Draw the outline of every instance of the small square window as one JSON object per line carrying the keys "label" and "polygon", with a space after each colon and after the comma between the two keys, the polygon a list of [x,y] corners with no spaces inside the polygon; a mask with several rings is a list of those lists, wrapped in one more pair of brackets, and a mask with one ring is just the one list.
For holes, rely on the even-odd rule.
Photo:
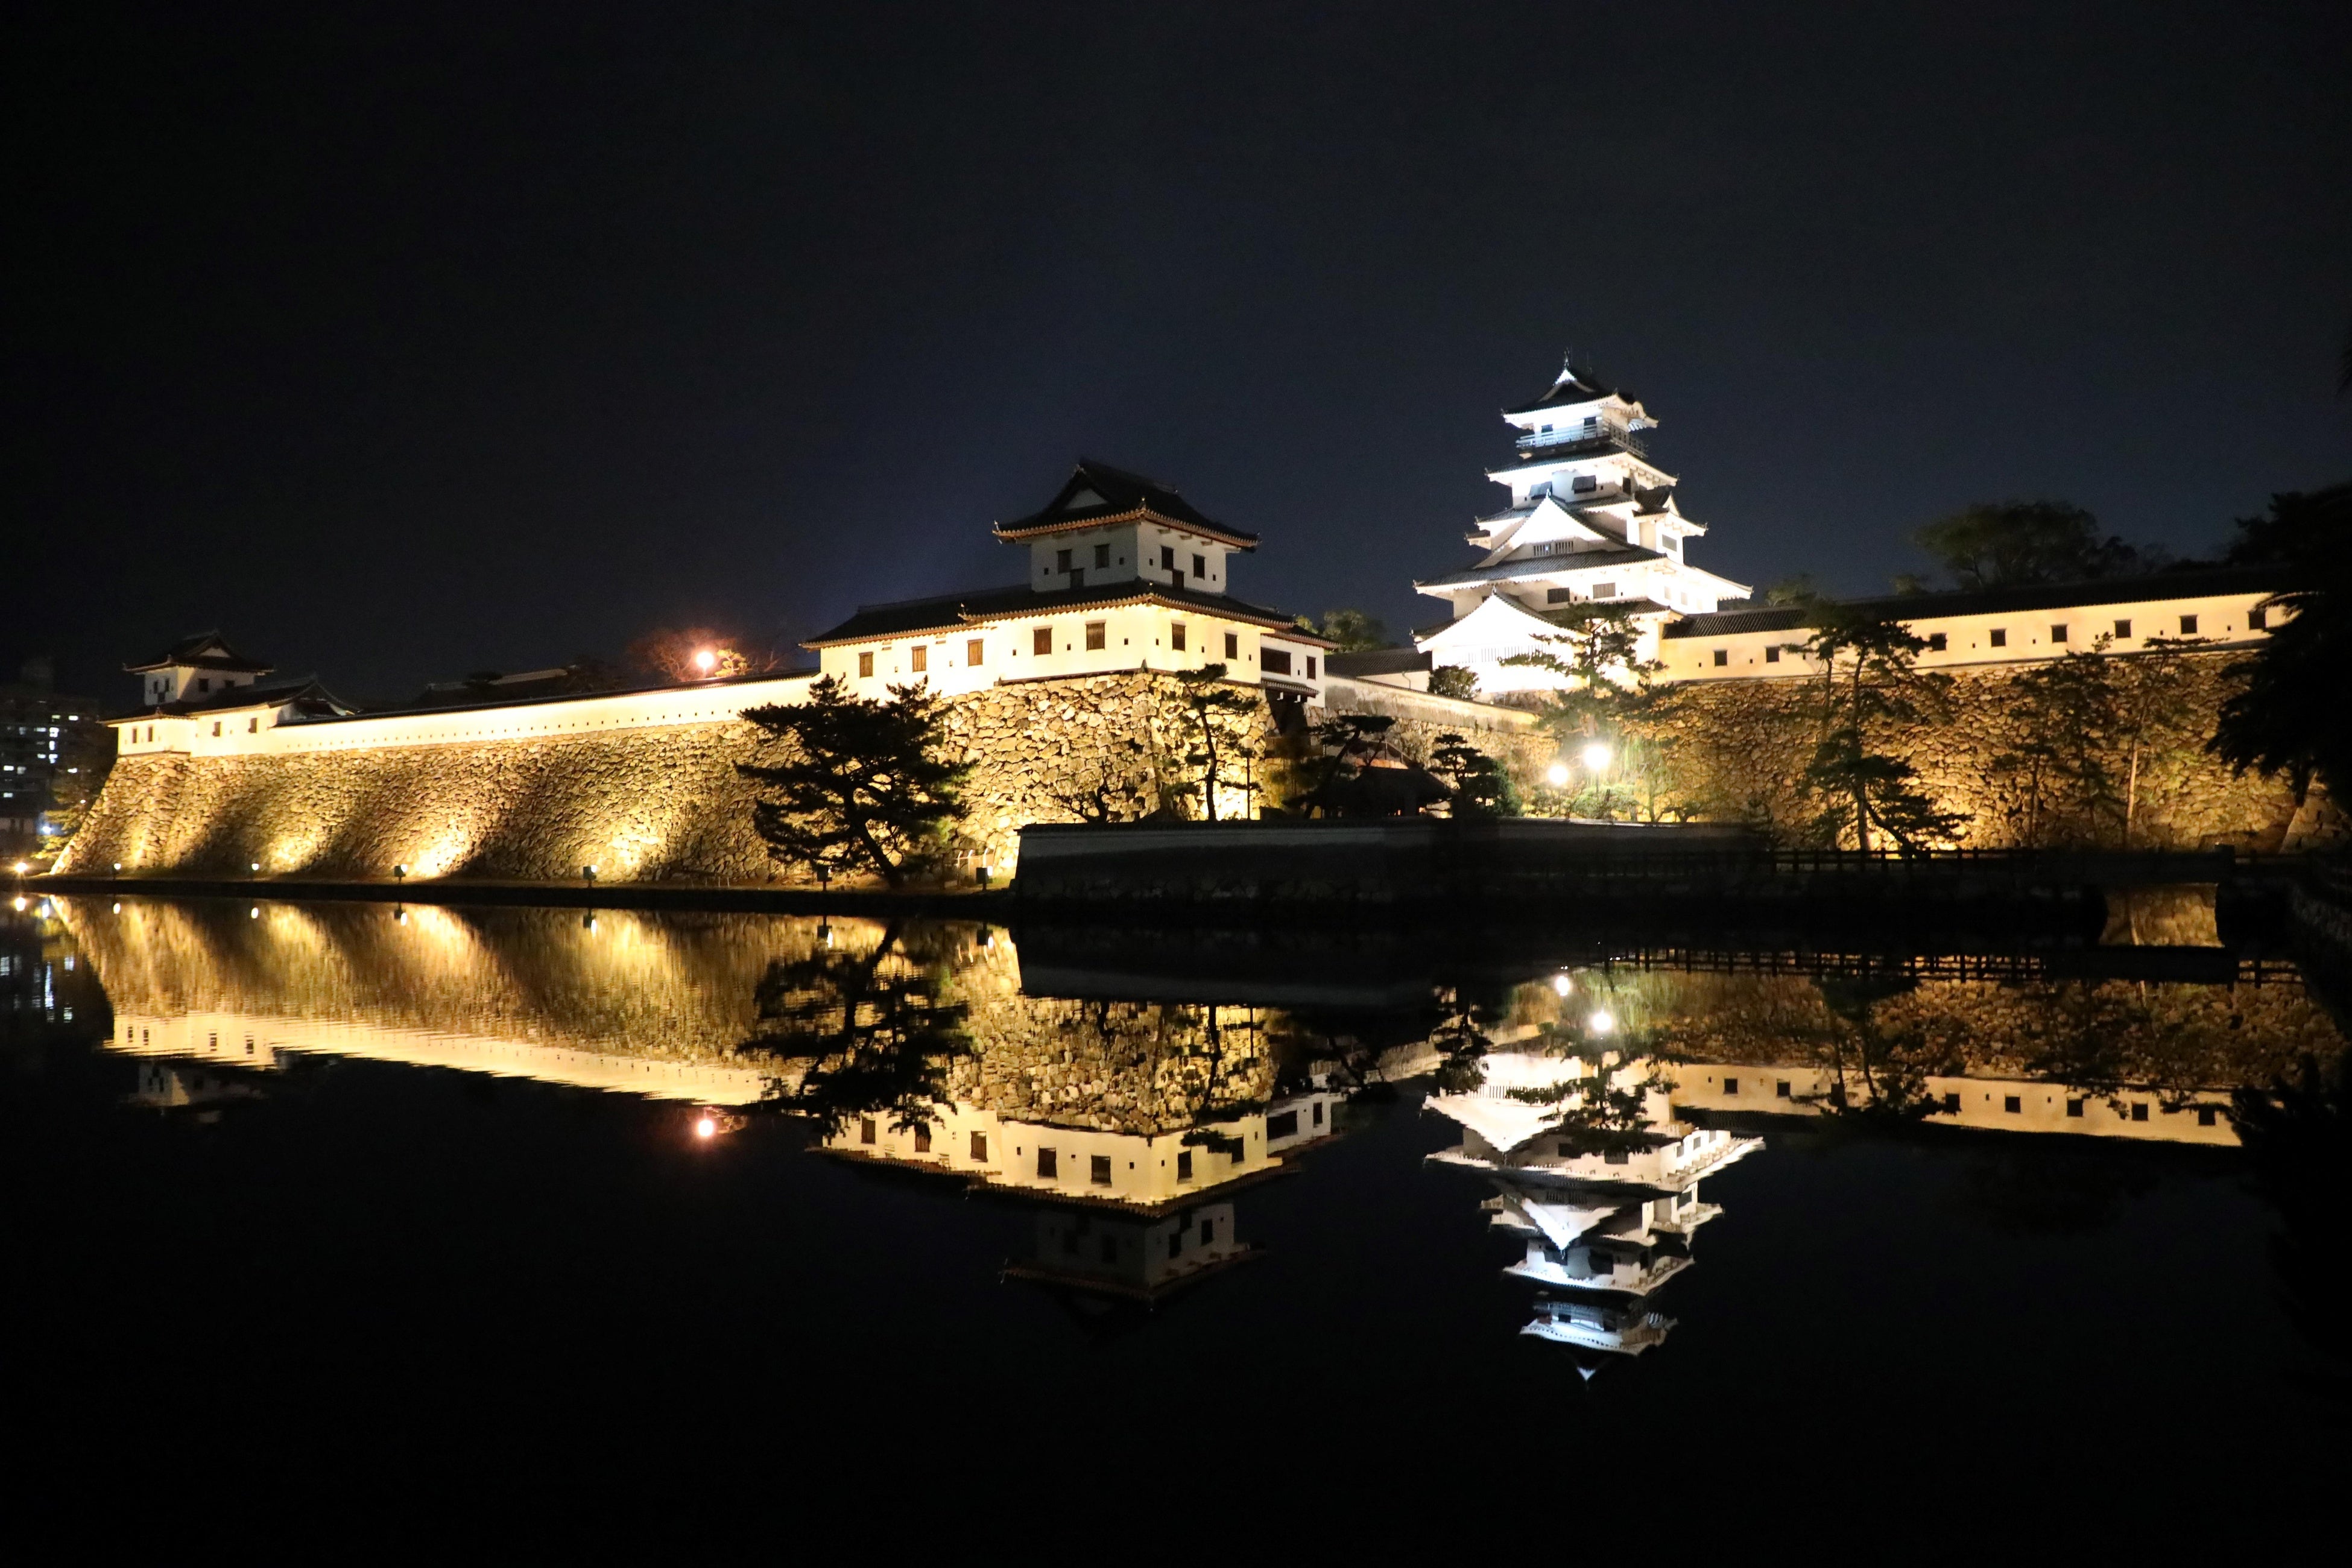
{"label": "small square window", "polygon": [[2078,1098],[2070,1098],[2066,1102],[2066,1116],[2073,1119],[2082,1119],[2085,1113],[2085,1100]]}
{"label": "small square window", "polygon": [[874,654],[870,652],[860,652],[857,656],[857,674],[861,679],[873,677],[874,671]]}
{"label": "small square window", "polygon": [[1791,1086],[1788,1080],[1776,1080],[1775,1089],[1776,1098],[1786,1099],[1791,1098]]}
{"label": "small square window", "polygon": [[1186,1150],[1179,1152],[1177,1165],[1177,1178],[1181,1181],[1190,1181],[1193,1176],[1193,1163],[1192,1151]]}
{"label": "small square window", "polygon": [[909,667],[911,671],[917,673],[928,672],[928,647],[919,645],[909,648]]}
{"label": "small square window", "polygon": [[1727,1095],[1737,1096],[1739,1092],[1739,1079],[1736,1077],[1727,1077],[1724,1080],[1724,1092]]}
{"label": "small square window", "polygon": [[2118,618],[2114,623],[2114,636],[2120,639],[2129,638],[2132,635],[2132,621],[2128,618]]}
{"label": "small square window", "polygon": [[1204,578],[1208,575],[1203,556],[1195,552],[1192,557],[1192,573],[1197,578]]}
{"label": "small square window", "polygon": [[1093,557],[1093,565],[1098,568],[1110,566],[1110,546],[1107,543],[1098,543],[1094,547]]}
{"label": "small square window", "polygon": [[1057,1150],[1041,1147],[1036,1157],[1036,1174],[1041,1179],[1057,1179]]}
{"label": "small square window", "polygon": [[989,1147],[987,1135],[983,1132],[974,1131],[970,1134],[969,1157],[975,1162],[985,1163],[989,1158]]}
{"label": "small square window", "polygon": [[2250,630],[2264,630],[2267,626],[2267,611],[2265,607],[2258,605],[2250,609],[2248,613],[2248,625]]}
{"label": "small square window", "polygon": [[1929,634],[1927,641],[1929,651],[1942,652],[1947,650],[1948,644],[1948,634],[1940,632]]}
{"label": "small square window", "polygon": [[1112,1161],[1108,1155],[1095,1155],[1090,1157],[1090,1184],[1097,1185],[1108,1185],[1112,1184]]}
{"label": "small square window", "polygon": [[2005,1113],[2015,1114],[2021,1112],[2021,1100],[2020,1096],[2004,1096],[2003,1108]]}
{"label": "small square window", "polygon": [[1727,649],[1717,648],[1713,651],[1713,664],[1717,667],[1723,667],[1727,666],[1728,660]]}
{"label": "small square window", "polygon": [[2148,1119],[2148,1106],[2144,1102],[2134,1102],[2130,1108],[2130,1120],[2135,1122],[2146,1122]]}
{"label": "small square window", "polygon": [[1171,647],[1176,651],[1185,651],[1187,647],[1187,627],[1184,622],[1171,622],[1170,627]]}
{"label": "small square window", "polygon": [[1056,551],[1055,561],[1055,572],[1066,574],[1071,570],[1073,565],[1073,553],[1071,550],[1065,549]]}
{"label": "small square window", "polygon": [[1051,626],[1040,626],[1033,631],[1033,653],[1037,656],[1045,656],[1053,653],[1053,630]]}
{"label": "small square window", "polygon": [[1944,1113],[1948,1114],[1958,1114],[1961,1109],[1960,1095],[1957,1092],[1948,1092],[1944,1098]]}
{"label": "small square window", "polygon": [[2210,1106],[2200,1106],[2197,1110],[2198,1125],[2201,1127],[2211,1127],[2217,1124],[2217,1107]]}
{"label": "small square window", "polygon": [[1239,658],[1239,643],[1237,634],[1227,632],[1223,637],[1224,656],[1228,660]]}
{"label": "small square window", "polygon": [[1573,479],[1571,488],[1573,493],[1583,494],[1596,492],[1598,486],[1598,477],[1591,475],[1578,475]]}
{"label": "small square window", "polygon": [[966,662],[969,667],[979,667],[984,664],[985,645],[984,639],[968,639],[966,646]]}
{"label": "small square window", "polygon": [[2199,616],[2194,614],[2185,614],[2179,616],[2179,629],[2182,636],[2196,635],[2199,630]]}
{"label": "small square window", "polygon": [[1106,648],[1107,637],[1107,622],[1096,621],[1084,624],[1085,647],[1089,651],[1098,651]]}
{"label": "small square window", "polygon": [[2006,647],[2006,630],[2002,628],[1994,628],[1989,632],[1989,646],[1997,648]]}
{"label": "small square window", "polygon": [[1780,662],[1782,650],[1777,644],[1765,647],[1765,660],[1769,663]]}

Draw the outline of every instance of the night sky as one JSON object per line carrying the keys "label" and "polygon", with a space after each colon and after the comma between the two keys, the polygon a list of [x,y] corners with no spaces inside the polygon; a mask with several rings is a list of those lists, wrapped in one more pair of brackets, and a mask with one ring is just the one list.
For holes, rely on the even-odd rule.
{"label": "night sky", "polygon": [[2127,537],[2196,552],[2277,491],[2352,477],[2352,399],[2334,393],[2352,300],[2352,5],[394,5],[21,7],[9,35],[5,664],[50,650],[67,686],[129,705],[122,661],[206,627],[354,699],[404,698],[427,680],[619,651],[656,626],[710,622],[785,646],[869,602],[1018,580],[1023,564],[986,527],[1045,503],[1080,453],[1166,478],[1208,514],[1265,536],[1236,592],[1297,611],[1360,605],[1399,629],[1444,615],[1410,580],[1470,563],[1462,531],[1503,494],[1481,477],[1510,449],[1496,411],[1540,394],[1569,346],[1646,401],[1685,512],[1713,527],[1691,560],[1757,585],[1804,570],[1842,592],[1883,591],[1918,523],[1976,499],[2066,497]]}

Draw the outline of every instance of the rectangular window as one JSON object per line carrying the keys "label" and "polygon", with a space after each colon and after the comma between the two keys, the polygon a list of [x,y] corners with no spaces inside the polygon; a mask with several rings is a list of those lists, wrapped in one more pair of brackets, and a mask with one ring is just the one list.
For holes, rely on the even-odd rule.
{"label": "rectangular window", "polygon": [[861,1119],[859,1141],[861,1144],[871,1145],[877,1142],[877,1123],[872,1118]]}
{"label": "rectangular window", "polygon": [[1946,1114],[1958,1114],[1960,1110],[1960,1095],[1957,1092],[1948,1092],[1945,1095],[1943,1110]]}
{"label": "rectangular window", "polygon": [[1202,1246],[1207,1246],[1213,1242],[1214,1235],[1214,1223],[1213,1219],[1203,1217],[1199,1223],[1199,1237]]}
{"label": "rectangular window", "polygon": [[861,679],[873,677],[874,669],[874,656],[872,652],[860,652],[857,656],[857,674]]}
{"label": "rectangular window", "polygon": [[257,733],[257,717],[248,719],[248,733]]}
{"label": "rectangular window", "polygon": [[1163,546],[1160,551],[1160,564],[1162,569],[1172,573],[1177,570],[1176,552],[1172,547]]}
{"label": "rectangular window", "polygon": [[2021,1112],[2021,1099],[2017,1096],[2005,1096],[2003,1104],[2004,1113],[2016,1114]]}
{"label": "rectangular window", "polygon": [[2070,1118],[2080,1119],[2085,1115],[2085,1101],[2079,1098],[2067,1099],[2065,1114]]}
{"label": "rectangular window", "polygon": [[914,1150],[919,1153],[930,1152],[932,1146],[931,1130],[928,1124],[919,1124],[914,1129],[913,1135]]}
{"label": "rectangular window", "polygon": [[966,646],[966,659],[968,667],[980,667],[983,665],[985,649],[984,639],[968,639]]}
{"label": "rectangular window", "polygon": [[911,671],[917,673],[927,673],[928,662],[928,647],[919,645],[911,647],[909,651],[909,667]]}
{"label": "rectangular window", "polygon": [[2136,1122],[2146,1122],[2148,1119],[2148,1106],[2144,1102],[2135,1102],[2130,1109],[2130,1120]]}
{"label": "rectangular window", "polygon": [[1055,572],[1066,574],[1071,570],[1073,563],[1073,552],[1065,548],[1056,552],[1055,560]]}
{"label": "rectangular window", "polygon": [[1779,645],[1768,646],[1765,651],[1765,660],[1769,663],[1780,662],[1782,650]]}
{"label": "rectangular window", "polygon": [[1239,658],[1238,634],[1227,632],[1223,637],[1224,657],[1229,660]]}
{"label": "rectangular window", "polygon": [[2118,618],[2114,623],[2114,636],[2120,639],[2129,638],[2132,635],[2132,621],[2128,618]]}
{"label": "rectangular window", "polygon": [[1318,1100],[1312,1106],[1312,1124],[1318,1127],[1323,1125],[1325,1121],[1325,1108],[1323,1103]]}
{"label": "rectangular window", "polygon": [[1727,650],[1721,648],[1713,649],[1712,663],[1717,667],[1723,667],[1727,665],[1728,660]]}
{"label": "rectangular window", "polygon": [[1057,1179],[1057,1152],[1053,1149],[1041,1147],[1036,1156],[1036,1174],[1041,1179]]}
{"label": "rectangular window", "polygon": [[1789,1080],[1777,1080],[1775,1089],[1776,1097],[1783,1099],[1791,1098],[1791,1089]]}
{"label": "rectangular window", "polygon": [[1172,621],[1170,627],[1170,640],[1171,648],[1176,651],[1184,651],[1187,647],[1187,628],[1185,623]]}
{"label": "rectangular window", "polygon": [[1108,1155],[1095,1155],[1090,1157],[1090,1184],[1097,1185],[1109,1185],[1112,1182],[1112,1161]]}
{"label": "rectangular window", "polygon": [[2256,630],[2267,629],[2267,611],[2265,607],[2258,605],[2250,609],[2248,613],[2248,629]]}
{"label": "rectangular window", "polygon": [[1105,568],[1110,566],[1110,546],[1107,543],[1098,543],[1094,547],[1093,559],[1093,565],[1097,568]]}
{"label": "rectangular window", "polygon": [[1033,631],[1033,654],[1042,657],[1053,653],[1053,630],[1051,626],[1041,626]]}
{"label": "rectangular window", "polygon": [[1948,645],[1948,634],[1937,632],[1929,635],[1927,640],[1929,651],[1946,651]]}
{"label": "rectangular window", "polygon": [[1084,633],[1085,647],[1089,651],[1099,651],[1105,649],[1107,643],[1107,623],[1100,621],[1084,623]]}
{"label": "rectangular window", "polygon": [[2194,614],[2186,614],[2179,616],[2179,629],[2182,636],[2196,635],[2199,627],[2199,616]]}
{"label": "rectangular window", "polygon": [[1194,552],[1192,556],[1192,572],[1195,578],[1204,579],[1207,575],[1203,555]]}
{"label": "rectangular window", "polygon": [[1288,651],[1266,647],[1261,647],[1261,663],[1265,671],[1287,676],[1291,671],[1291,658]]}
{"label": "rectangular window", "polygon": [[1266,1132],[1269,1139],[1280,1139],[1297,1136],[1298,1130],[1298,1116],[1296,1109],[1267,1119]]}
{"label": "rectangular window", "polygon": [[1989,632],[1989,646],[1996,648],[2004,647],[2006,644],[2006,631],[2002,628],[1995,628]]}
{"label": "rectangular window", "polygon": [[1547,603],[1559,603],[1571,602],[1574,596],[1572,588],[1564,587],[1554,587],[1547,590]]}
{"label": "rectangular window", "polygon": [[201,693],[208,693],[211,689],[211,681],[209,678],[199,678],[196,683],[197,689]]}
{"label": "rectangular window", "polygon": [[970,1134],[969,1152],[971,1159],[976,1162],[985,1163],[989,1157],[988,1137],[984,1132],[974,1131]]}
{"label": "rectangular window", "polygon": [[222,734],[222,723],[218,721],[215,721],[212,725],[212,733],[215,738]]}
{"label": "rectangular window", "polygon": [[2210,1105],[2199,1107],[2197,1112],[2198,1124],[2201,1127],[2210,1127],[2217,1124],[2217,1108]]}
{"label": "rectangular window", "polygon": [[1192,1180],[1193,1169],[1192,1154],[1190,1150],[1179,1152],[1177,1165],[1177,1176],[1180,1181]]}
{"label": "rectangular window", "polygon": [[1598,487],[1598,477],[1591,475],[1578,475],[1573,479],[1571,488],[1573,493],[1591,493],[1596,491]]}
{"label": "rectangular window", "polygon": [[1182,1246],[1182,1237],[1181,1230],[1171,1230],[1167,1238],[1167,1256],[1171,1260],[1180,1257]]}
{"label": "rectangular window", "polygon": [[1727,1077],[1724,1080],[1724,1091],[1727,1095],[1737,1096],[1739,1092],[1739,1079],[1736,1077]]}
{"label": "rectangular window", "polygon": [[2062,624],[2052,625],[2050,631],[2050,639],[2053,644],[2065,644],[2068,640],[2068,626]]}
{"label": "rectangular window", "polygon": [[1318,678],[1316,656],[1306,656],[1305,662],[1305,673],[1307,678],[1311,680]]}

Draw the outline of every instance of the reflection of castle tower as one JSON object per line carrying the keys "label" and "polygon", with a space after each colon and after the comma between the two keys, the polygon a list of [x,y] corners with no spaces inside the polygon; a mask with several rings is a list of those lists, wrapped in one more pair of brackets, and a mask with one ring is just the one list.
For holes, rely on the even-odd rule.
{"label": "reflection of castle tower", "polygon": [[1150,1305],[1222,1269],[1259,1256],[1237,1234],[1234,1205],[1223,1201],[1155,1216],[1055,1206],[1038,1213],[1031,1252],[1005,1266],[1004,1278]]}
{"label": "reflection of castle tower", "polygon": [[[1429,1157],[1434,1163],[1481,1171],[1496,1191],[1483,1205],[1494,1225],[1526,1237],[1525,1255],[1505,1271],[1545,1289],[1524,1332],[1591,1352],[1636,1355],[1664,1338],[1674,1322],[1648,1306],[1651,1296],[1690,1264],[1689,1242],[1696,1228],[1721,1211],[1698,1198],[1698,1182],[1761,1147],[1762,1141],[1674,1122],[1664,1089],[1639,1081],[1633,1068],[1606,1063],[1592,1070],[1579,1058],[1497,1053],[1486,1058],[1484,1081],[1471,1092],[1432,1095],[1426,1103],[1464,1126],[1464,1142]],[[1639,1093],[1639,1116],[1616,1119],[1584,1114],[1604,1083],[1620,1096]],[[1602,1363],[1580,1362],[1588,1378]]]}

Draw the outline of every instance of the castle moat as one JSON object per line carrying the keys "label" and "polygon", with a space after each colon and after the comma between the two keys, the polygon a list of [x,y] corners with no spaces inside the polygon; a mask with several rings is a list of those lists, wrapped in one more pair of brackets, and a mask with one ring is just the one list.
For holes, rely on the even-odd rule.
{"label": "castle moat", "polygon": [[1711,1467],[1822,1480],[1885,1448],[1923,1498],[2096,1496],[2127,1510],[2258,1488],[2267,1526],[2295,1516],[2340,1465],[2346,1369],[2342,1123],[2250,1123],[2245,1089],[2334,1070],[2345,1049],[2343,999],[2284,952],[2224,945],[2208,898],[2158,889],[2087,936],[1815,942],[1784,931],[1158,930],[663,910],[282,900],[53,894],[0,909],[6,1129],[25,1351],[64,1364],[64,1402],[29,1414],[58,1447],[276,1453],[297,1441],[355,1454],[425,1440],[459,1466],[554,1447],[609,1465],[692,1408],[772,1413],[777,1426],[728,1440],[940,1466],[989,1496],[1014,1496],[1048,1433],[1135,1467],[1272,1465],[1282,1487],[1336,1484],[1373,1465],[1465,1498],[1509,1454],[1571,1455],[1598,1474],[1669,1463],[1713,1429]]}

